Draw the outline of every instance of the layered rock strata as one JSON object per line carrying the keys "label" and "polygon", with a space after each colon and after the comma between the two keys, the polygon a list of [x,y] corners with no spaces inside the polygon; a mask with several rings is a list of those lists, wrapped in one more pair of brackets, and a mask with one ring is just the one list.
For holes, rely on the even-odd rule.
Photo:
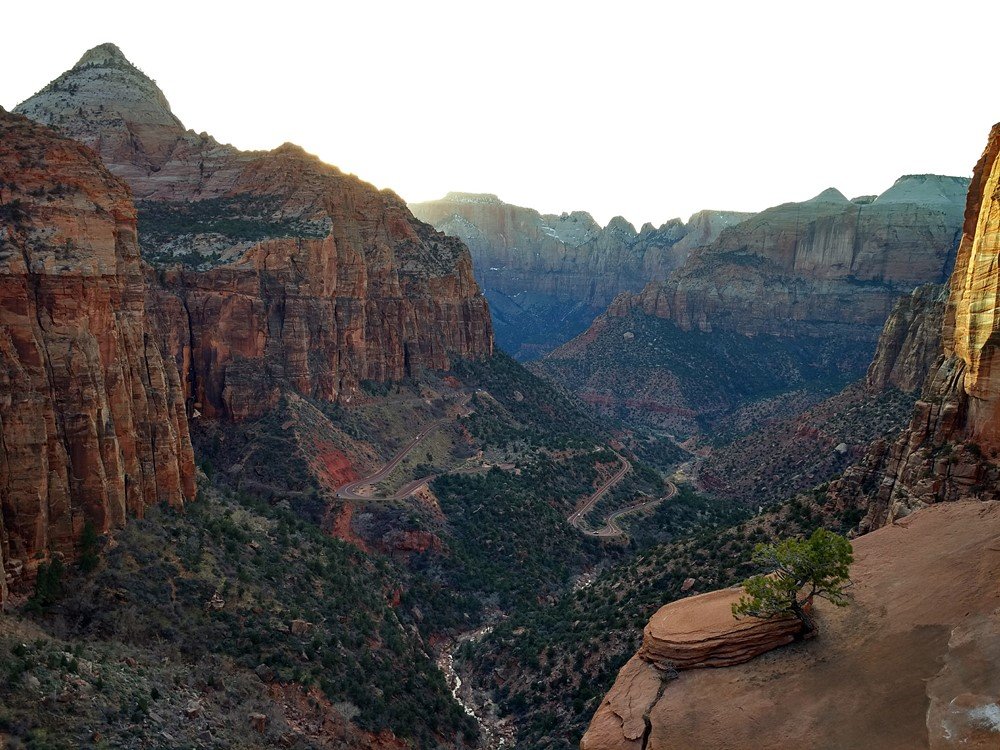
{"label": "layered rock strata", "polygon": [[181,379],[171,357],[164,357],[145,302],[145,279],[136,238],[136,215],[127,186],[106,170],[92,151],[26,119],[0,111],[0,402],[0,563],[12,581],[32,576],[40,560],[53,555],[72,557],[84,525],[89,521],[98,532],[123,524],[128,515],[141,515],[149,504],[163,502],[177,506],[194,496],[193,460]]}
{"label": "layered rock strata", "polygon": [[831,187],[809,201],[773,207],[723,231],[712,244],[692,253],[687,262],[665,281],[648,285],[640,294],[619,299],[609,312],[621,315],[632,309],[672,320],[683,330],[729,330],[751,335],[761,334],[822,336],[847,335],[855,339],[875,341],[897,298],[919,284],[944,282],[948,276],[961,230],[962,213],[968,182],[965,178],[930,175],[905,175],[877,198],[851,201]]}
{"label": "layered rock strata", "polygon": [[927,284],[919,287],[910,295],[900,298],[892,310],[880,336],[872,363],[867,372],[866,382],[871,389],[881,390],[891,386],[909,393],[919,393],[927,376],[933,369],[941,352],[941,333],[948,290],[945,285]]}
{"label": "layered rock strata", "polygon": [[137,196],[143,255],[160,269],[148,294],[162,324],[162,334],[183,376],[190,408],[203,416],[242,419],[264,413],[285,389],[327,400],[351,398],[363,380],[399,380],[423,367],[447,368],[453,356],[478,356],[492,352],[493,339],[488,307],[474,279],[469,251],[463,244],[414,219],[400,198],[388,191],[380,191],[288,143],[270,152],[244,152],[182,127],[156,84],[130,63],[114,45],[105,44],[87,52],[75,66],[17,108],[21,112],[94,147],[111,171],[128,181]]}
{"label": "layered rock strata", "polygon": [[563,302],[584,302],[590,307],[604,309],[620,291],[640,289],[645,281],[664,277],[683,262],[690,250],[715,239],[723,229],[752,215],[743,212],[703,211],[692,216],[687,225],[677,218],[658,227],[646,223],[639,232],[623,217],[615,217],[603,229],[588,213],[580,211],[558,215],[540,214],[537,210],[511,205],[490,194],[449,193],[443,200],[409,204],[415,215],[442,231],[460,238],[470,246],[478,277],[486,289],[514,295],[528,291],[547,294]]}
{"label": "layered rock strata", "polygon": [[720,590],[675,601],[661,608],[650,620],[643,632],[643,642],[637,656],[663,670],[672,669],[679,670],[706,667],[721,667],[741,663],[773,649],[791,643],[802,630],[802,623],[794,617],[780,617],[765,619],[751,617],[733,618],[732,607],[742,598],[742,588]]}
{"label": "layered rock strata", "polygon": [[861,530],[878,528],[927,503],[966,497],[996,498],[1000,473],[995,460],[1000,444],[1000,371],[993,371],[997,360],[998,296],[1000,276],[996,261],[1000,252],[1000,124],[991,131],[986,149],[975,168],[966,209],[961,239],[943,316],[940,355],[930,369],[908,429],[894,443],[877,442],[861,462],[831,488],[839,504],[867,509]]}
{"label": "layered rock strata", "polygon": [[656,228],[648,223],[638,231],[622,217],[616,217],[603,229],[588,213],[579,211],[560,215],[540,214],[537,210],[511,205],[490,194],[450,193],[441,200],[410,204],[413,214],[444,232],[462,239],[472,252],[477,278],[498,314],[500,343],[514,353],[532,357],[559,344],[579,332],[622,291],[639,291],[648,281],[663,279],[684,261],[693,248],[710,243],[724,229],[752,215],[743,212],[703,211],[694,214],[686,224],[677,218]]}
{"label": "layered rock strata", "polygon": [[850,606],[840,609],[821,601],[817,603],[818,637],[743,663],[716,669],[693,669],[669,680],[639,655],[628,662],[599,708],[582,741],[581,750],[680,750],[806,747],[828,749],[855,747],[900,748],[995,748],[998,728],[990,719],[1000,698],[1000,652],[996,631],[1000,599],[1000,560],[995,549],[1000,527],[1000,503],[957,502],[928,507],[897,523],[855,540]]}

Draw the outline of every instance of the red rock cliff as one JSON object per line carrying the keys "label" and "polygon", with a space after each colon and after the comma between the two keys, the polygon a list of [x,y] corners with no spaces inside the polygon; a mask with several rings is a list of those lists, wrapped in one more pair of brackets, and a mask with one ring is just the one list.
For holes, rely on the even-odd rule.
{"label": "red rock cliff", "polygon": [[894,444],[876,443],[861,464],[848,471],[832,489],[839,502],[869,510],[861,529],[877,528],[925,504],[968,497],[996,498],[1000,474],[995,461],[1000,445],[1000,377],[997,332],[1000,322],[997,291],[1000,287],[1000,269],[996,266],[1000,247],[1000,123],[993,128],[984,152],[975,169],[967,203],[962,233],[941,330],[941,354],[929,372],[910,425]]}
{"label": "red rock cliff", "polygon": [[136,238],[136,214],[126,185],[108,173],[92,151],[26,119],[0,111],[0,487],[0,583],[32,575],[40,556],[59,554],[71,557],[83,526],[89,519],[99,531],[122,525],[128,515],[141,515],[147,506],[161,501],[177,506],[194,495],[193,460],[180,380],[172,361],[161,356],[159,337],[151,328],[145,304],[145,281]]}
{"label": "red rock cliff", "polygon": [[268,152],[244,152],[182,127],[154,82],[130,64],[113,44],[90,49],[75,66],[17,108],[26,115],[95,147],[111,171],[128,181],[138,200],[142,254],[159,268],[149,294],[165,340],[182,374],[191,407],[208,417],[247,418],[266,412],[285,388],[322,399],[350,398],[362,380],[397,380],[422,367],[448,368],[452,356],[476,356],[492,352],[493,336],[488,307],[474,279],[468,248],[413,218],[400,197],[367,184],[288,144]]}

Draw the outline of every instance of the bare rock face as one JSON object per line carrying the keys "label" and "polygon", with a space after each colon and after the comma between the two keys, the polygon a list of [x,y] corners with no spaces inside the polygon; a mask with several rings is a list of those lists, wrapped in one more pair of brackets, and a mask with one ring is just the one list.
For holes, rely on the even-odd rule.
{"label": "bare rock face", "polygon": [[638,750],[645,748],[650,729],[648,713],[660,698],[666,686],[666,675],[676,677],[679,671],[702,668],[733,666],[790,643],[802,632],[802,623],[795,617],[783,617],[767,620],[750,617],[735,619],[731,608],[742,596],[742,589],[719,590],[675,601],[663,607],[653,615],[643,632],[643,642],[637,654],[622,668],[614,685],[602,703],[580,745],[581,750],[629,749]]}
{"label": "bare rock face", "polygon": [[946,286],[928,283],[919,287],[910,295],[899,299],[886,322],[876,348],[876,352],[867,374],[867,383],[872,389],[881,390],[889,386],[911,393],[918,393],[941,353],[941,331],[948,291]]}
{"label": "bare rock face", "polygon": [[106,170],[92,151],[26,119],[0,110],[0,297],[0,486],[0,561],[11,578],[32,577],[40,560],[50,555],[74,556],[81,531],[88,520],[100,532],[123,524],[128,515],[141,515],[149,504],[164,502],[177,506],[194,496],[193,461],[180,377],[171,359],[163,357],[145,305],[145,280],[136,239],[136,215],[127,186]]}
{"label": "bare rock face", "polygon": [[325,400],[350,398],[362,380],[397,380],[423,367],[447,368],[453,356],[479,356],[492,352],[493,338],[488,307],[475,281],[467,247],[414,219],[402,201],[389,191],[380,191],[288,143],[270,152],[244,152],[184,129],[153,82],[129,63],[114,45],[103,45],[88,52],[76,66],[17,108],[25,114],[94,147],[111,170],[125,179],[136,193],[143,255],[158,268],[148,293],[165,342],[182,374],[190,408],[205,416],[242,419],[266,412],[287,389]]}
{"label": "bare rock face", "polygon": [[794,617],[781,617],[768,620],[749,617],[735,619],[731,608],[744,593],[739,588],[720,590],[675,601],[663,607],[653,615],[643,632],[643,641],[639,652],[622,668],[614,685],[602,703],[581,743],[581,750],[627,749],[638,750],[645,748],[650,728],[648,714],[663,693],[666,675],[674,676],[682,670],[736,665],[791,642],[802,632],[802,623]]}
{"label": "bare rock face", "polygon": [[677,670],[728,666],[750,660],[756,656],[792,642],[802,629],[801,621],[793,617],[762,619],[751,617],[734,618],[731,607],[739,601],[743,593],[740,588],[720,590],[679,600],[666,605],[653,615],[643,632],[643,643],[637,656],[664,670],[671,669]]}
{"label": "bare rock face", "polygon": [[969,193],[961,239],[944,311],[940,355],[928,375],[908,429],[893,444],[876,443],[859,465],[851,468],[831,489],[841,506],[867,509],[861,530],[877,528],[929,503],[971,497],[996,498],[1000,471],[994,459],[1000,447],[1000,375],[992,371],[996,360],[997,292],[1000,281],[997,259],[1000,248],[1000,200],[996,197],[1000,180],[1000,125],[993,127],[986,149],[976,167]]}
{"label": "bare rock face", "polygon": [[854,338],[875,341],[897,298],[919,284],[946,280],[961,230],[961,214],[968,183],[964,178],[929,175],[901,176],[893,186],[872,201],[851,202],[832,187],[809,201],[779,205],[723,231],[712,244],[696,251],[667,281],[648,285],[641,294],[615,303],[619,314],[631,308],[674,321],[682,330],[729,330],[748,334],[827,336],[848,333]]}
{"label": "bare rock face", "polygon": [[[450,193],[441,200],[410,204],[413,214],[444,232],[460,238],[471,248],[477,277],[498,316],[499,341],[514,354],[533,357],[563,342],[580,331],[622,291],[639,291],[646,282],[664,278],[684,261],[693,248],[710,243],[726,227],[748,218],[751,214],[706,210],[693,215],[686,225],[677,218],[656,228],[646,223],[639,232],[622,217],[616,217],[603,229],[588,213],[579,211],[560,215],[540,214],[537,210],[511,205],[490,194]],[[564,327],[568,316],[576,322],[576,328]],[[564,324],[553,328],[553,320]]]}
{"label": "bare rock face", "polygon": [[724,668],[686,670],[669,680],[640,654],[626,664],[596,713],[580,745],[582,750],[731,750],[802,747],[829,750],[866,747],[905,750],[912,748],[994,748],[1000,731],[994,718],[1000,695],[1000,640],[996,636],[1000,566],[995,543],[1000,529],[1000,503],[957,502],[925,508],[898,523],[855,539],[850,606],[840,609],[821,601],[817,603],[818,637]]}

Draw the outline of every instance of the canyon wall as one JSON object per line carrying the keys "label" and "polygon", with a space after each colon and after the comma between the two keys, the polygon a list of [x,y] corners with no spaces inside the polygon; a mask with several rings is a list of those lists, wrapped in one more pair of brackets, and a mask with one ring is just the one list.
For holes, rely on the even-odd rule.
{"label": "canyon wall", "polygon": [[995,460],[1000,444],[1000,372],[992,371],[997,358],[996,333],[998,317],[997,289],[1000,285],[997,257],[1000,252],[1000,204],[997,194],[1000,177],[1000,124],[992,129],[986,148],[975,169],[964,218],[961,240],[944,307],[939,354],[926,376],[925,383],[908,429],[893,443],[879,442],[830,489],[840,504],[868,510],[861,530],[877,528],[925,504],[968,497],[995,498],[1000,475]]}
{"label": "canyon wall", "polygon": [[843,336],[875,342],[897,298],[921,284],[946,281],[960,234],[968,179],[933,175],[905,175],[881,195],[849,200],[832,187],[808,201],[778,205],[723,231],[711,245],[692,252],[686,263],[665,281],[649,284],[640,294],[621,298],[611,309],[611,314],[623,314],[632,309],[671,320],[683,330],[728,330],[750,335],[765,333],[783,336]]}
{"label": "canyon wall", "polygon": [[148,505],[163,502],[178,506],[194,496],[193,460],[181,380],[171,358],[163,356],[145,304],[145,280],[136,239],[136,214],[126,185],[108,173],[92,151],[26,119],[0,111],[0,319],[0,483],[4,488],[0,501],[0,580],[29,578],[48,555],[73,556],[84,525],[89,521],[98,532],[122,525],[128,515],[141,515]]}
{"label": "canyon wall", "polygon": [[866,383],[872,389],[879,391],[890,386],[909,393],[919,393],[927,377],[936,363],[941,351],[941,332],[948,293],[947,286],[939,284],[926,284],[915,289],[912,294],[900,298],[889,315],[879,339],[873,360],[867,372]]}
{"label": "canyon wall", "polygon": [[507,203],[490,194],[450,193],[442,199],[409,205],[416,216],[444,232],[462,239],[472,252],[476,275],[494,309],[500,346],[525,359],[542,354],[577,334],[622,291],[638,291],[649,281],[663,279],[684,261],[693,248],[713,241],[724,228],[747,218],[752,214],[706,210],[694,214],[686,224],[677,218],[656,228],[646,223],[639,232],[622,217],[615,217],[603,229],[588,213],[579,211],[555,216]]}
{"label": "canyon wall", "polygon": [[268,411],[284,388],[329,401],[350,397],[364,380],[398,380],[424,367],[447,369],[453,356],[478,356],[492,352],[493,337],[488,306],[474,279],[468,248],[414,218],[400,198],[346,174],[289,143],[268,152],[244,152],[183,128],[155,83],[128,62],[114,44],[90,49],[76,65],[16,109],[94,147],[112,172],[126,180],[136,194],[142,255],[157,268],[148,292],[167,346],[182,373],[190,408],[207,417],[248,418]]}

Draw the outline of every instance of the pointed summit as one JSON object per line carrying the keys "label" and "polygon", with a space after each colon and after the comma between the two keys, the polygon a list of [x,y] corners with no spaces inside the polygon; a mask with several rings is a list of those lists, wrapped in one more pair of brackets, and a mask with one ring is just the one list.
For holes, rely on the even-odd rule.
{"label": "pointed summit", "polygon": [[[132,64],[115,44],[104,43],[87,51],[73,68],[65,72],[40,91],[16,107],[14,111],[42,124],[53,127],[62,133],[97,150],[112,172],[130,182],[135,190],[139,178],[158,172],[182,140],[190,138],[181,122],[173,113],[166,98],[155,82]],[[142,198],[142,190],[135,191]]]}
{"label": "pointed summit", "polygon": [[113,43],[107,42],[94,47],[87,51],[76,64],[73,69],[89,66],[103,66],[125,65],[135,68],[127,59],[118,46]]}
{"label": "pointed summit", "polygon": [[833,187],[829,187],[816,196],[809,200],[808,203],[848,203],[850,202],[844,194],[838,189]]}

